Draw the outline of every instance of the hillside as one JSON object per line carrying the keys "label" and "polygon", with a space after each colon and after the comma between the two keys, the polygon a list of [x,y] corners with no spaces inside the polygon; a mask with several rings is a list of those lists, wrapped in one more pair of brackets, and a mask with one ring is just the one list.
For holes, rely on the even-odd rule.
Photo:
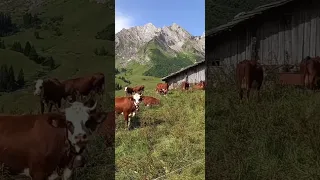
{"label": "hillside", "polygon": [[116,45],[116,66],[119,67],[130,68],[132,63],[137,63],[146,68],[143,74],[147,76],[163,77],[182,68],[192,64],[204,58],[204,39],[205,39],[204,35],[200,36],[193,36],[188,32],[177,24],[173,23],[171,26],[167,26],[160,28],[155,27],[151,22],[143,26],[138,26],[127,29],[124,29],[117,33],[115,41]]}
{"label": "hillside", "polygon": [[220,25],[227,23],[227,22],[232,20],[236,15],[242,12],[246,12],[252,10],[257,7],[266,4],[277,1],[278,0],[224,0],[206,0],[205,7],[205,11],[206,16],[205,19],[206,25],[205,29],[206,31],[219,26]]}
{"label": "hillside", "polygon": [[[108,0],[104,3],[90,0],[46,0],[28,1],[17,0],[11,1],[0,2],[0,66],[5,64],[8,68],[12,65],[16,82],[20,69],[23,69],[24,84],[15,88],[2,90],[4,80],[8,81],[12,76],[5,80],[2,75],[6,71],[0,68],[0,113],[20,114],[29,113],[38,114],[40,108],[39,97],[33,96],[34,86],[34,81],[39,78],[53,77],[62,80],[87,75],[98,72],[104,72],[106,79],[106,92],[102,100],[98,101],[104,111],[109,111],[113,109],[114,83],[114,9]],[[112,178],[114,161],[114,148],[105,148],[98,138],[93,138],[94,142],[88,148],[90,159],[86,168],[80,168],[75,171],[73,179],[82,180],[97,179],[103,179],[107,176]],[[0,179],[8,179],[8,177],[2,177],[7,174],[1,169]],[[62,107],[66,103],[62,101]]]}

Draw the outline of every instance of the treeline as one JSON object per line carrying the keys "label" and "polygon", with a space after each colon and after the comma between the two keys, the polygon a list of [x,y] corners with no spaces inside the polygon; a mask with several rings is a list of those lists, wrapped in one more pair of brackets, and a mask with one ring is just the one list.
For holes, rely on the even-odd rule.
{"label": "treeline", "polygon": [[11,50],[14,51],[18,52],[23,54],[31,60],[38,64],[40,64],[47,67],[51,70],[53,70],[57,68],[57,65],[52,57],[53,56],[44,57],[39,55],[33,45],[31,45],[29,41],[27,41],[24,48],[23,49],[20,43],[21,42],[15,41],[11,47]]}
{"label": "treeline", "polygon": [[98,32],[97,33],[95,37],[97,39],[107,40],[114,41],[115,39],[115,31],[114,26],[115,28],[115,23],[111,23],[113,24],[110,24],[105,28],[102,30]]}
{"label": "treeline", "polygon": [[206,20],[206,25],[205,30],[209,30],[218,26],[226,23],[230,21],[234,18],[234,16],[241,12],[246,12],[252,10],[256,7],[273,2],[278,1],[276,0],[206,0],[205,9],[206,13],[205,22]]}
{"label": "treeline", "polygon": [[20,70],[16,79],[15,77],[15,73],[13,68],[12,65],[8,68],[7,64],[3,64],[0,68],[0,91],[3,92],[11,92],[21,88],[25,85],[25,82],[23,69],[20,69]]}
{"label": "treeline", "polygon": [[2,37],[6,36],[11,35],[18,31],[18,29],[16,25],[16,24],[13,23],[10,15],[2,12],[0,12],[0,37]]}

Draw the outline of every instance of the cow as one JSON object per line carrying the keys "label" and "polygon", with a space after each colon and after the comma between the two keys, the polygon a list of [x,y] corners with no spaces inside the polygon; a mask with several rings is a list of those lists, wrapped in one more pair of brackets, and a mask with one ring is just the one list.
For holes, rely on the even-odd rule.
{"label": "cow", "polygon": [[236,71],[236,80],[239,91],[239,96],[241,101],[243,97],[243,90],[246,90],[246,96],[248,101],[251,88],[252,89],[256,89],[257,91],[258,96],[258,100],[260,100],[260,94],[259,92],[262,85],[264,75],[262,74],[264,73],[262,67],[257,61],[253,60],[243,60],[237,64]]}
{"label": "cow", "polygon": [[200,81],[199,83],[194,85],[193,88],[193,89],[200,90],[204,90],[205,88],[205,82],[204,81]]}
{"label": "cow", "polygon": [[136,93],[140,93],[140,95],[143,91],[144,93],[144,87],[145,89],[144,85],[140,85],[142,86],[137,86],[133,88],[133,91]]}
{"label": "cow", "polygon": [[183,81],[181,85],[182,90],[188,90],[190,86],[190,84],[188,82],[184,81]]}
{"label": "cow", "polygon": [[139,105],[142,100],[141,94],[137,93],[132,96],[128,97],[116,97],[115,100],[115,112],[118,114],[123,114],[128,130],[130,129],[130,125],[131,119],[130,117],[134,117],[136,113],[139,109]]}
{"label": "cow", "polygon": [[312,58],[308,56],[302,60],[300,64],[300,72],[303,76],[303,83],[305,86],[306,87],[310,89],[315,90],[317,84],[317,80],[320,74],[320,57],[316,57]]}
{"label": "cow", "polygon": [[83,96],[87,96],[91,93],[93,92],[102,94],[104,90],[104,81],[105,83],[104,75],[101,73],[95,73],[95,74],[77,78],[69,79],[62,81],[62,84],[64,84],[65,90],[66,93],[69,94],[74,94],[74,93],[79,96],[80,96],[80,100],[81,98],[82,100]]}
{"label": "cow", "polygon": [[125,87],[124,90],[126,94],[126,96],[131,96],[132,95],[134,91],[133,92],[133,88],[129,87]]}
{"label": "cow", "polygon": [[62,84],[59,80],[55,78],[50,78],[52,79],[39,79],[35,81],[35,88],[34,95],[36,96],[40,96],[40,110],[42,115],[44,112],[44,105],[45,103],[47,107],[49,105],[48,112],[51,112],[52,108],[53,104],[54,105],[56,109],[62,108],[61,107],[61,100],[63,99],[67,100],[67,99],[71,94],[73,101],[75,98],[75,94],[73,93],[66,92],[65,89],[64,84]]}
{"label": "cow", "polygon": [[160,104],[160,100],[156,98],[149,96],[142,96],[142,101],[145,106],[159,105]]}
{"label": "cow", "polygon": [[168,83],[158,83],[156,86],[156,90],[159,94],[163,93],[165,96],[168,92],[169,87]]}
{"label": "cow", "polygon": [[72,174],[72,169],[70,169],[70,164],[74,164],[71,161],[82,159],[80,155],[88,142],[88,135],[86,125],[89,121],[96,121],[97,123],[101,123],[102,119],[89,118],[90,111],[94,110],[95,106],[91,107],[87,107],[79,102],[74,102],[71,106],[63,111],[64,113],[29,114],[21,115],[0,115],[0,162],[3,163],[15,172],[21,173],[30,177],[34,180],[56,179],[60,174],[55,170],[63,168],[63,179],[68,180]]}
{"label": "cow", "polygon": [[133,94],[133,93],[137,93],[142,94],[140,93],[144,92],[144,87],[145,89],[144,85],[140,85],[142,86],[137,86],[132,88],[130,87],[125,87],[124,90],[125,91],[127,96],[129,96]]}

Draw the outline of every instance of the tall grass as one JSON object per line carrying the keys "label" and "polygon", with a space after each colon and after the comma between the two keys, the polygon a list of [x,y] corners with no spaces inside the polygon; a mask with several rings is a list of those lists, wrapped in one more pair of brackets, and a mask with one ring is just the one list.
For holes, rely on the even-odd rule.
{"label": "tall grass", "polygon": [[[204,121],[204,91],[188,92],[172,91],[172,93],[165,97],[151,95],[161,99],[161,105],[157,107],[142,107],[138,115],[133,121],[137,128],[130,131],[125,130],[123,117],[117,118],[116,147],[116,164],[117,168],[116,175],[116,179],[153,179],[165,175],[164,179],[204,179],[204,130],[205,126]],[[186,165],[191,165],[185,168]],[[198,162],[193,164],[196,160]],[[179,169],[179,171],[174,170]]]}
{"label": "tall grass", "polygon": [[254,101],[254,97],[250,103],[244,103],[240,104],[238,94],[235,86],[230,83],[230,85],[223,85],[221,82],[219,87],[206,91],[206,178],[211,179],[262,179],[320,179],[320,167],[319,163],[320,157],[320,95],[317,93],[311,93],[300,89],[288,87],[281,87],[265,84],[261,91],[261,102]]}

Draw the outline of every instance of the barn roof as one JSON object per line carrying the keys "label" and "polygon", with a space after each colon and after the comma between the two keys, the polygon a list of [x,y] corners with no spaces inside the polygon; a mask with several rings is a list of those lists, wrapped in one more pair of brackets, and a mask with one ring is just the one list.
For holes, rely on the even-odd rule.
{"label": "barn roof", "polygon": [[233,20],[223,25],[217,27],[206,32],[206,36],[215,36],[215,35],[224,31],[226,31],[236,26],[240,23],[244,22],[257,16],[262,14],[264,12],[273,8],[276,8],[284,5],[295,0],[280,0],[275,2],[260,6],[251,11],[245,12],[243,12],[244,14],[234,18]]}
{"label": "barn roof", "polygon": [[180,73],[191,68],[199,65],[205,62],[205,60],[201,60],[203,61],[196,62],[196,63],[181,69],[181,70],[178,71],[170,74],[170,75],[167,76],[162,78],[162,81],[165,81],[167,79]]}

